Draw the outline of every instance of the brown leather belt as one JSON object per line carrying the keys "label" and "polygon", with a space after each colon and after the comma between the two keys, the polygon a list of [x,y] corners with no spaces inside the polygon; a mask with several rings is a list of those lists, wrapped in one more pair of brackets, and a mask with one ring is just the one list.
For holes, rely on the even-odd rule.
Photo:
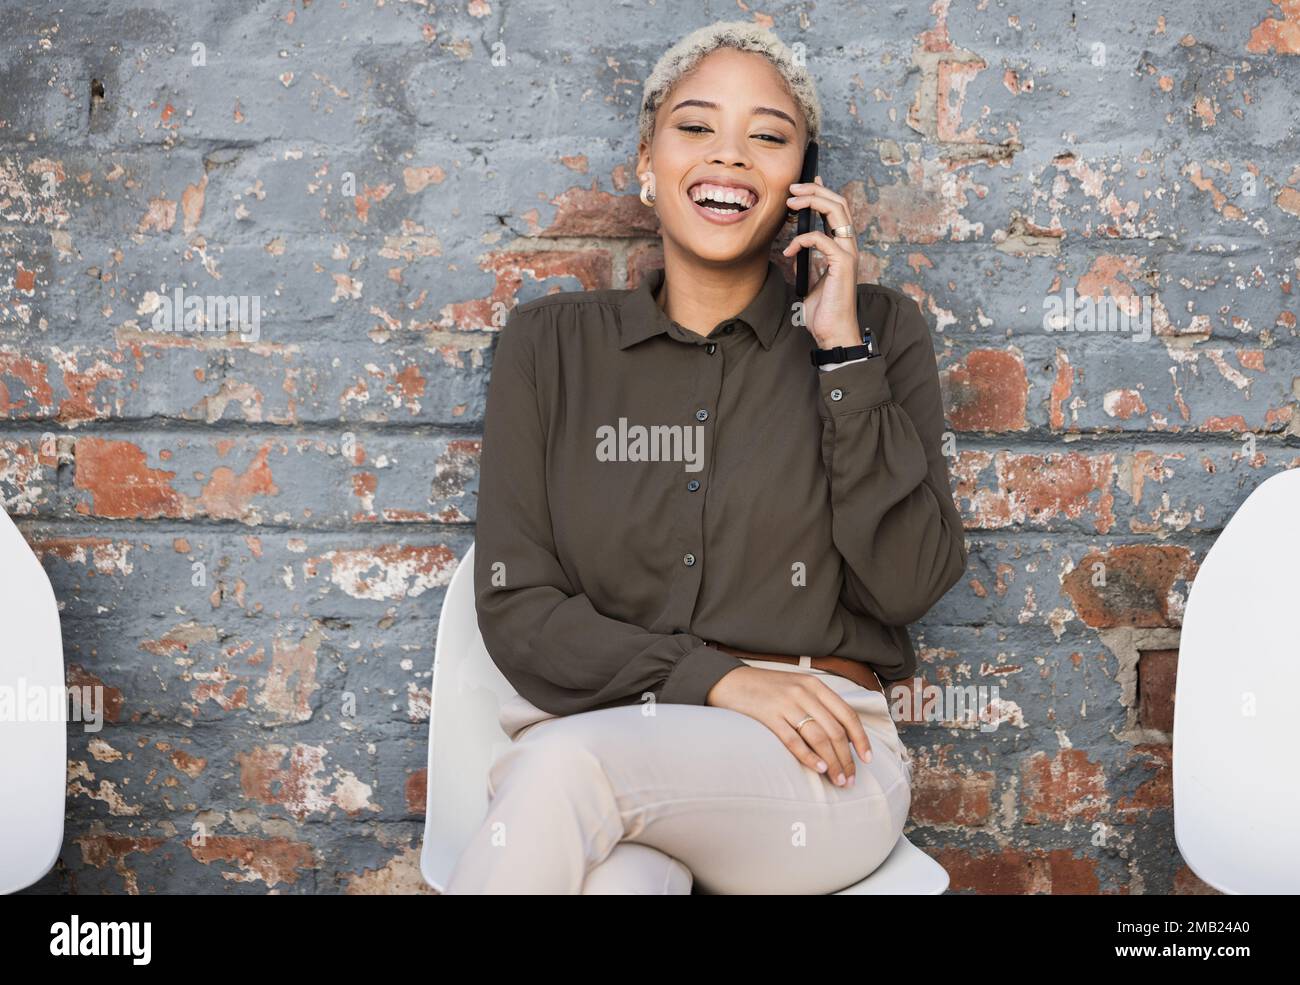
{"label": "brown leather belt", "polygon": [[[865,664],[848,658],[831,656],[815,656],[810,658],[810,666],[851,680],[863,687],[884,693],[884,689],[877,675]],[[759,653],[741,650],[706,640],[706,644],[740,658],[798,664],[802,658],[790,655]]]}

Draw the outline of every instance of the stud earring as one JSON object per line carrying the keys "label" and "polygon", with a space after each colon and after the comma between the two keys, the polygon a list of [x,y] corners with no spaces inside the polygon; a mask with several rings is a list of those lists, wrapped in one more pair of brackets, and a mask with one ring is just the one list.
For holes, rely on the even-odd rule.
{"label": "stud earring", "polygon": [[645,174],[649,181],[642,181],[640,192],[640,200],[648,207],[652,207],[655,200],[654,184],[652,171]]}

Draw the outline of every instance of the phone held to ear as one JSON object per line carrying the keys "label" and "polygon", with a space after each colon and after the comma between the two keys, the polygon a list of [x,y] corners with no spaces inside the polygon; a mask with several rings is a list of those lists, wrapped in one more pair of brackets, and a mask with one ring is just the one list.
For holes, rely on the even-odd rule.
{"label": "phone held to ear", "polygon": [[[798,297],[803,298],[807,296],[809,289],[809,280],[810,248],[802,247],[796,253],[796,292]],[[818,143],[809,140],[799,178],[800,183],[813,183],[818,173]],[[800,235],[812,231],[813,225],[814,210],[809,206],[798,211],[796,233]]]}
{"label": "phone held to ear", "polygon": [[[813,349],[809,356],[814,367],[861,358],[877,358],[880,354],[875,346],[870,328],[863,327],[862,332],[862,345],[848,347],[835,347],[827,350]],[[796,253],[796,292],[798,297],[805,298],[809,290],[810,247],[802,247]],[[800,175],[800,183],[813,183],[818,173],[818,144],[814,141],[809,141]],[[812,231],[815,212],[810,206],[797,212],[797,235]],[[819,213],[815,213],[822,218],[825,229],[829,232],[829,222]]]}

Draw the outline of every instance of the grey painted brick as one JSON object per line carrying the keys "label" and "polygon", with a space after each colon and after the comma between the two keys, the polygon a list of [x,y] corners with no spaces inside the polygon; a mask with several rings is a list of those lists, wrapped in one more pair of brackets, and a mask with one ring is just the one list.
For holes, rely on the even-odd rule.
{"label": "grey painted brick", "polygon": [[[108,0],[72,5],[6,0],[0,49],[0,500],[42,559],[59,601],[70,676],[111,689],[116,717],[96,735],[70,728],[67,840],[58,866],[32,892],[418,892],[428,688],[439,609],[450,573],[473,541],[477,463],[494,336],[508,307],[559,290],[628,285],[659,244],[635,199],[635,123],[641,81],[667,45],[703,20],[676,4],[407,4],[272,7],[250,0],[211,4]],[[913,296],[931,325],[952,437],[953,493],[967,525],[969,571],[913,631],[925,683],[999,685],[1003,720],[992,733],[931,722],[901,729],[919,764],[909,835],[958,874],[955,891],[1197,892],[1173,839],[1167,736],[1135,728],[1130,698],[1137,649],[1174,649],[1188,590],[1216,536],[1259,482],[1300,462],[1300,175],[1294,157],[1300,54],[1251,42],[1282,11],[1273,3],[938,4],[901,2],[772,14],[785,41],[804,41],[825,109],[823,180],[854,203],[865,276]],[[1043,331],[1043,298],[1084,285],[1097,293],[1151,295],[1165,319],[1153,338]],[[175,290],[261,298],[261,339],[149,332],[153,296]],[[1106,563],[1107,586],[1086,587],[1096,560]]]}

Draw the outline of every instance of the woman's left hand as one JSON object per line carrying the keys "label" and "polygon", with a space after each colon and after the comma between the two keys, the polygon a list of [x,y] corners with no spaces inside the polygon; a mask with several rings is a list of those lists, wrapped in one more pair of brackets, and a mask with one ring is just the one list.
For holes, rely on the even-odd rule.
{"label": "woman's left hand", "polygon": [[[827,269],[823,275],[815,276],[815,264],[810,263],[810,283],[808,295],[804,299],[804,324],[820,348],[861,345],[861,332],[857,321],[856,298],[858,255],[856,236],[836,237],[815,229],[807,233],[796,235],[782,251],[787,257],[802,247],[814,248],[824,256]],[[852,227],[852,219],[846,199],[822,185],[819,174],[814,183],[793,183],[787,205],[792,209],[811,208],[826,218],[831,229],[843,226]]]}

